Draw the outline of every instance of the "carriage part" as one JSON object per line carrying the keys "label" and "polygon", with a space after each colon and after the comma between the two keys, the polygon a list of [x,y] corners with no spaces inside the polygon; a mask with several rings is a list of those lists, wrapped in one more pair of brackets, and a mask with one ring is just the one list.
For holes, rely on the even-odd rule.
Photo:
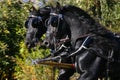
{"label": "carriage part", "polygon": [[41,62],[40,60],[40,62],[38,61],[34,64],[41,64],[51,66],[59,68],[75,68],[75,65],[74,64],[62,63],[55,62],[51,61],[45,61]]}
{"label": "carriage part", "polygon": [[68,55],[67,52],[63,52],[65,53],[60,54],[57,56],[44,58],[42,59],[32,60],[32,63],[35,64],[40,64],[49,65],[54,67],[63,68],[75,68],[74,65],[75,64],[62,63],[61,62],[61,61],[63,58],[67,58]]}

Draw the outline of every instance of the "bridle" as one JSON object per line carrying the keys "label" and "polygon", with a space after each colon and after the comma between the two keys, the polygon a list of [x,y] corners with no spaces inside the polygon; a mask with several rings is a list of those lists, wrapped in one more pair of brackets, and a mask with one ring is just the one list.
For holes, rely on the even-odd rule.
{"label": "bridle", "polygon": [[38,18],[42,23],[43,25],[43,21],[41,16],[30,15],[28,18]]}
{"label": "bridle", "polygon": [[[50,13],[50,17],[51,16],[47,22],[47,25],[50,25],[47,27],[51,27],[49,26],[53,27],[53,34],[52,34],[54,46],[55,47],[55,51],[58,50],[58,45],[60,49],[61,46],[63,46],[63,44],[71,40],[66,36],[66,37],[62,39],[58,39],[56,36],[56,32],[57,33],[60,26],[60,21],[64,20],[63,19],[63,15],[62,14]],[[56,26],[52,25],[52,17],[51,19],[52,16],[56,19],[57,23],[57,25]],[[48,31],[45,33],[50,34],[50,32]],[[55,22],[55,24],[56,24],[56,23]]]}

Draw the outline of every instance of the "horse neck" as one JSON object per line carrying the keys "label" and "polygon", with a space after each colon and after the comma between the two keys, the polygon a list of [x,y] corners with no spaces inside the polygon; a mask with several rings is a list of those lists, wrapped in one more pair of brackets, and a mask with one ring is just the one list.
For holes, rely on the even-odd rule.
{"label": "horse neck", "polygon": [[65,16],[65,18],[64,16],[65,20],[68,24],[68,26],[71,32],[71,41],[72,45],[75,45],[76,40],[81,36],[87,34],[87,28],[88,24],[86,24],[82,23],[79,19],[69,16]]}
{"label": "horse neck", "polygon": [[78,8],[71,6],[70,6],[63,8],[64,9],[60,12],[64,15],[65,22],[66,21],[69,26],[71,33],[71,41],[73,44],[74,45],[77,38],[79,38],[79,36],[81,36],[85,34],[91,34],[89,33],[93,34],[96,34],[100,36],[103,35],[107,35],[111,33],[110,31],[105,28],[105,27],[100,24],[98,23],[100,22],[95,21],[92,17],[82,10]]}

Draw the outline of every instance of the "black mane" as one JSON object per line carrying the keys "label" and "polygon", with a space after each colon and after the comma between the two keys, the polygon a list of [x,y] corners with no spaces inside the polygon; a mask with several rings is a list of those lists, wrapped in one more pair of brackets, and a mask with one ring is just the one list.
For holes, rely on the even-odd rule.
{"label": "black mane", "polygon": [[77,15],[83,17],[85,18],[83,19],[89,19],[89,23],[92,24],[96,21],[86,12],[80,8],[75,6],[69,5],[68,6],[64,6],[61,11],[62,13],[69,12],[74,13],[72,14]]}
{"label": "black mane", "polygon": [[69,6],[65,6],[61,9],[60,13],[63,14],[65,14],[69,12],[70,13],[74,15],[75,16],[80,16],[79,20],[81,21],[85,21],[86,23],[86,24],[90,25],[88,28],[90,33],[97,34],[102,36],[109,37],[109,35],[113,35],[111,31],[107,29],[93,18],[86,12],[80,8],[75,6],[67,5]]}

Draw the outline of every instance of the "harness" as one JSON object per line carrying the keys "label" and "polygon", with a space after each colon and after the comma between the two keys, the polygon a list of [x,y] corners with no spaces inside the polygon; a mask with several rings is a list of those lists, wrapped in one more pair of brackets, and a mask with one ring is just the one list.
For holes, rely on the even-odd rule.
{"label": "harness", "polygon": [[69,55],[69,57],[76,55],[77,53],[83,49],[89,49],[87,47],[88,43],[89,45],[91,41],[91,37],[89,36],[87,36],[80,47],[74,52]]}
{"label": "harness", "polygon": [[[113,57],[113,52],[114,54],[113,50],[110,50],[107,56],[106,56],[102,54],[101,54],[94,49],[93,48],[89,48],[88,46],[92,41],[92,34],[91,37],[89,33],[89,35],[88,34],[84,35],[78,38],[77,38],[76,42],[77,41],[82,38],[85,38],[84,41],[83,41],[81,46],[75,51],[71,53],[69,53],[71,54],[66,57],[71,57],[78,54],[80,51],[85,50],[90,50],[95,51],[93,53],[99,57],[103,58],[103,59],[107,60],[106,69],[106,79],[110,78],[109,77],[110,67],[110,63],[115,61]],[[71,40],[65,39],[60,40],[64,42],[61,43],[66,42]],[[67,48],[66,46],[65,48]]]}

